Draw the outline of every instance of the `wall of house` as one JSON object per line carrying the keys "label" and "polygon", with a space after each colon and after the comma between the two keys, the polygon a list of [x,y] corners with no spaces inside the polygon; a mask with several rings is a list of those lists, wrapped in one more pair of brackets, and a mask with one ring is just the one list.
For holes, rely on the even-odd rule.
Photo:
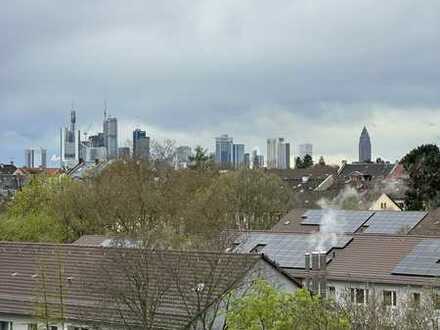
{"label": "wall of house", "polygon": [[[266,280],[269,283],[275,288],[284,292],[292,293],[298,290],[298,286],[281,273],[271,265],[263,260],[262,260],[255,265],[255,266],[246,276],[240,284],[240,285],[236,292],[236,296],[244,295],[250,287],[254,282],[255,280],[260,279]],[[221,304],[220,312],[211,311],[212,314],[216,313],[215,314],[216,319],[215,320],[213,330],[220,330],[224,329],[225,317],[225,311],[227,308],[227,301],[223,301]]]}
{"label": "wall of house", "polygon": [[396,308],[403,308],[412,302],[412,293],[419,293],[421,296],[421,302],[427,302],[431,297],[430,293],[433,293],[429,289],[419,286],[399,285],[367,283],[352,282],[332,281],[328,281],[327,292],[330,292],[330,287],[335,287],[335,300],[341,303],[350,301],[350,295],[351,289],[369,289],[369,299],[376,299],[381,302],[383,301],[383,291],[392,291],[396,292]]}
{"label": "wall of house", "polygon": [[[21,317],[16,315],[8,314],[0,314],[0,323],[4,322],[9,323],[5,330],[30,330],[29,326],[32,324],[37,324],[39,329],[45,329],[45,325],[33,318],[27,317]],[[82,325],[66,322],[64,326],[64,330],[75,329],[73,328],[78,328],[83,330],[90,329],[89,327]],[[61,324],[51,323],[50,326],[56,326],[58,330],[63,330]],[[109,328],[105,328],[108,330]]]}
{"label": "wall of house", "polygon": [[370,210],[384,210],[401,211],[401,210],[386,194],[382,194],[379,198],[370,208]]}

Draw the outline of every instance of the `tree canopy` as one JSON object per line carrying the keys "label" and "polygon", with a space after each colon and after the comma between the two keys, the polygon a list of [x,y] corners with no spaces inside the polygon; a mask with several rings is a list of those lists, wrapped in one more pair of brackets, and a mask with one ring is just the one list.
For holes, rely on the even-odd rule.
{"label": "tree canopy", "polygon": [[409,176],[408,184],[408,188],[406,195],[406,205],[409,210],[427,210],[438,207],[440,206],[440,151],[437,145],[429,144],[427,145],[422,145],[412,150],[401,160],[401,164],[403,165]]}

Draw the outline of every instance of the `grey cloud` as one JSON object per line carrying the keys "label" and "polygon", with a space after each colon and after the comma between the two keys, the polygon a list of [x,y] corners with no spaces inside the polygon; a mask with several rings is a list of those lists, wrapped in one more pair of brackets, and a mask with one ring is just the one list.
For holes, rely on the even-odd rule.
{"label": "grey cloud", "polygon": [[[403,118],[412,118],[415,112],[422,110],[430,114],[440,110],[440,95],[438,91],[440,80],[440,3],[435,0],[418,1],[402,0],[379,1],[367,0],[308,1],[302,0],[273,2],[244,0],[204,1],[86,1],[20,0],[1,5],[0,20],[0,64],[0,106],[2,125],[14,131],[21,139],[0,142],[0,160],[5,161],[10,157],[20,158],[26,141],[45,143],[56,153],[57,130],[64,122],[72,100],[76,103],[81,125],[87,127],[101,119],[104,98],[108,100],[110,111],[121,119],[144,125],[154,132],[176,136],[188,143],[212,144],[212,136],[227,131],[252,146],[258,145],[263,151],[265,137],[283,134],[300,143],[304,139],[313,141],[322,154],[355,157],[358,132],[365,122],[377,130],[376,136],[386,136],[376,117],[377,110],[399,112]],[[399,144],[384,142],[378,149],[383,157],[394,159],[420,139],[421,134],[407,137],[404,129],[416,123],[409,121],[394,133]],[[330,144],[327,133],[331,127],[332,139]]]}

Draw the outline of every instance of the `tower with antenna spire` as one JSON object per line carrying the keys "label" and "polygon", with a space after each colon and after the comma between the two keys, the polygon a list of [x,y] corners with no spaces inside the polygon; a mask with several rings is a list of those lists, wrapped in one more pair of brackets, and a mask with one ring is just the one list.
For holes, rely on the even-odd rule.
{"label": "tower with antenna spire", "polygon": [[108,115],[107,108],[107,103],[105,100],[104,105],[104,118],[103,127],[104,141],[104,145],[106,149],[107,159],[110,160],[118,158],[118,128],[117,119]]}
{"label": "tower with antenna spire", "polygon": [[359,143],[359,162],[363,163],[367,162],[371,162],[372,157],[370,136],[366,127],[367,126],[364,126],[360,136]]}

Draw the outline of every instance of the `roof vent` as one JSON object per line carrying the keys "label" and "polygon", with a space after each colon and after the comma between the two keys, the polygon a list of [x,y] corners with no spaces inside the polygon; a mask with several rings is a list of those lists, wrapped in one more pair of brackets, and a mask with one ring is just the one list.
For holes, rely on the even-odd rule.
{"label": "roof vent", "polygon": [[67,280],[70,284],[73,280],[75,278],[73,276],[69,276],[68,278],[67,276]]}
{"label": "roof vent", "polygon": [[15,272],[10,275],[14,277],[18,275],[18,273],[16,272]]}
{"label": "roof vent", "polygon": [[195,289],[194,287],[194,291],[198,293],[203,291],[205,287],[205,284],[203,283],[198,283],[196,287]]}
{"label": "roof vent", "polygon": [[284,222],[284,225],[289,225],[290,223],[290,221],[288,220]]}
{"label": "roof vent", "polygon": [[32,277],[34,279],[38,277],[38,274],[33,274]]}

